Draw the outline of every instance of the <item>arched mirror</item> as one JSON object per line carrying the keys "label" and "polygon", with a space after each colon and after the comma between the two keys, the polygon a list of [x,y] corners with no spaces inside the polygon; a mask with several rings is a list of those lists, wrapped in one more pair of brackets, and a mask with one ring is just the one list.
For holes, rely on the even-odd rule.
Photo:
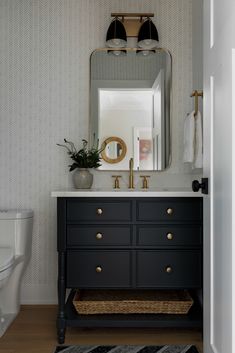
{"label": "arched mirror", "polygon": [[118,163],[124,159],[126,155],[127,148],[125,143],[121,138],[117,137],[109,137],[104,141],[102,146],[103,150],[101,154],[104,161],[111,164]]}
{"label": "arched mirror", "polygon": [[134,159],[134,170],[151,170],[160,171],[164,170],[169,166],[171,158],[170,124],[171,86],[171,54],[165,49],[144,50],[132,48],[125,48],[119,56],[115,50],[99,49],[93,52],[91,56],[90,89],[90,136],[97,136],[101,144],[111,136],[117,136],[125,142],[126,148],[126,158],[120,158],[119,149],[124,151],[123,147],[117,142],[110,142],[105,149],[103,162],[99,170],[128,170],[130,157]]}

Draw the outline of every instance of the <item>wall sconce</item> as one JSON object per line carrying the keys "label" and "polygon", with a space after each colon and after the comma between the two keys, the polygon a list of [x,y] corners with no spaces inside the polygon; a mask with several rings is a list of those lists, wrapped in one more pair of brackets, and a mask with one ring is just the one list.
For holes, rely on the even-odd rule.
{"label": "wall sconce", "polygon": [[155,48],[159,40],[158,32],[154,24],[151,19],[155,15],[152,13],[112,13],[111,16],[115,18],[111,23],[108,29],[106,37],[106,43],[108,47],[115,48],[122,48],[126,46],[127,41],[127,37],[136,37],[138,46],[143,49],[149,50]]}
{"label": "wall sconce", "polygon": [[138,46],[144,49],[153,49],[158,43],[159,39],[158,32],[155,26],[149,17],[143,23],[139,31],[138,38]]}
{"label": "wall sconce", "polygon": [[127,37],[125,28],[123,24],[118,17],[115,16],[115,18],[111,23],[108,29],[106,37],[106,43],[108,47],[116,47],[118,48],[125,47],[127,42]]}

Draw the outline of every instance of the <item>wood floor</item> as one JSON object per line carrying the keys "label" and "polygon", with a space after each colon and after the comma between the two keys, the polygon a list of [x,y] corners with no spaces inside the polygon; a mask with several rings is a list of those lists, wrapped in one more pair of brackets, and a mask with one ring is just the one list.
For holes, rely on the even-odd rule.
{"label": "wood floor", "polygon": [[[56,313],[57,309],[56,306],[32,306],[28,305],[21,308],[21,312],[3,337],[0,338],[0,353],[53,353],[54,349],[57,344],[55,324]],[[181,344],[195,344],[200,353],[202,353],[202,336],[199,330],[159,329],[87,329],[67,328],[65,344],[142,344],[148,345]]]}

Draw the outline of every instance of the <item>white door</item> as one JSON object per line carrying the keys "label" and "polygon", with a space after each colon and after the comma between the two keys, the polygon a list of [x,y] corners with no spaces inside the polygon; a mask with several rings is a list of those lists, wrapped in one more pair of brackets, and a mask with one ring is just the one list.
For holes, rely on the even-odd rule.
{"label": "white door", "polygon": [[204,122],[204,177],[209,177],[209,195],[204,197],[204,353],[233,353],[232,340],[234,339],[232,323],[232,244],[232,221],[233,217],[232,176],[233,157],[232,152],[232,141],[235,137],[232,131],[233,124],[232,113],[232,72],[232,54],[235,47],[235,0],[204,0]]}

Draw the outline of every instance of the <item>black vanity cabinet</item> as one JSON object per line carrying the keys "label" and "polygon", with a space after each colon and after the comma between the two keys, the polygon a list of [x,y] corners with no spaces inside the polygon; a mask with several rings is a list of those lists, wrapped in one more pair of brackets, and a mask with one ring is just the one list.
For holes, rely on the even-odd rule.
{"label": "black vanity cabinet", "polygon": [[[96,198],[90,197],[58,197],[57,202],[58,232],[58,292],[59,310],[57,323],[59,343],[64,343],[66,326],[91,327],[200,327],[202,323],[202,311],[200,305],[196,302],[187,315],[116,315],[78,315],[72,305],[72,300],[76,289],[137,289],[141,290],[150,289],[186,289],[191,290],[202,289],[202,197],[182,197],[178,198],[158,197],[141,197],[137,198],[117,197]],[[70,293],[66,300],[66,289],[71,289]]]}

